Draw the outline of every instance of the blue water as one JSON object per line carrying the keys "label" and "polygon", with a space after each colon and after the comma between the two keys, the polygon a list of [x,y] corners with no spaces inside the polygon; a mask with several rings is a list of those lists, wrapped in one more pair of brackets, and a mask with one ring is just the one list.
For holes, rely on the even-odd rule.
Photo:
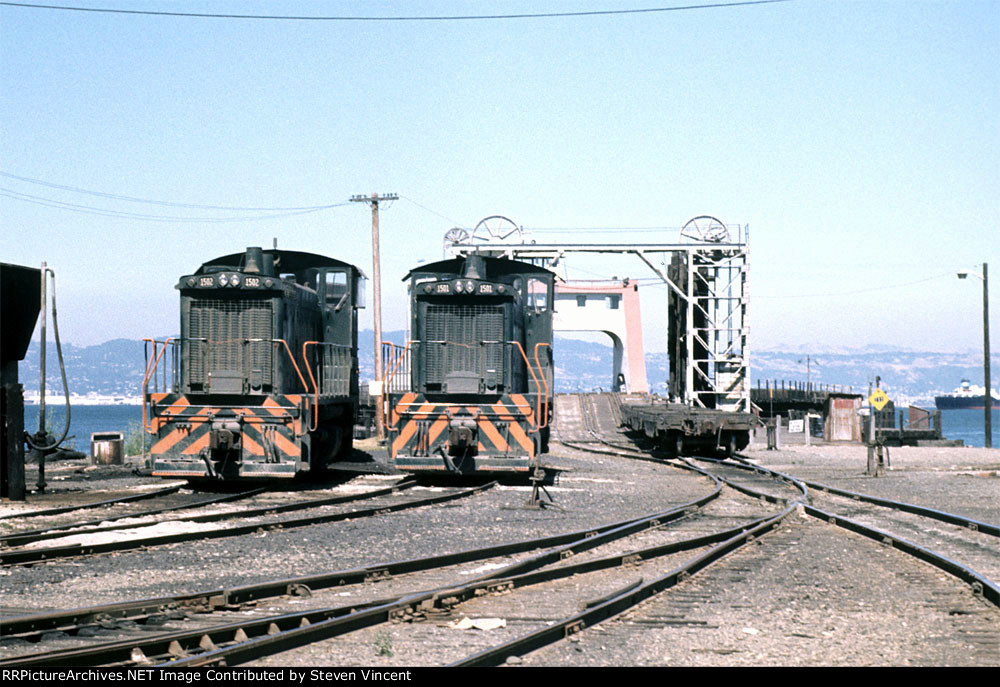
{"label": "blue water", "polygon": [[[942,433],[945,439],[961,439],[966,446],[981,447],[985,446],[985,413],[983,409],[953,409],[941,411],[942,417]],[[994,448],[1000,448],[1000,409],[993,407],[991,414],[992,444]]]}
{"label": "blue water", "polygon": [[[99,432],[122,432],[126,437],[130,429],[139,429],[142,421],[142,406],[79,406],[72,407],[70,434],[76,437],[66,442],[67,447],[89,453],[91,433]],[[961,439],[967,446],[984,447],[984,411],[972,409],[942,410],[942,428],[944,437],[948,439]],[[58,435],[63,429],[65,408],[59,404],[46,406],[49,428]],[[28,404],[25,408],[25,429],[33,434],[38,428],[38,406]],[[992,424],[993,446],[1000,449],[1000,408],[992,408]]]}
{"label": "blue water", "polygon": [[[93,405],[76,405],[71,408],[69,435],[73,437],[66,440],[62,446],[89,454],[92,433],[121,432],[126,438],[130,429],[140,430],[142,421],[142,407],[137,405],[128,406],[124,405],[103,406]],[[65,405],[61,403],[53,404],[47,403],[46,408],[47,427],[57,437],[62,433],[65,423]],[[38,430],[39,405],[25,405],[25,430],[34,435]]]}

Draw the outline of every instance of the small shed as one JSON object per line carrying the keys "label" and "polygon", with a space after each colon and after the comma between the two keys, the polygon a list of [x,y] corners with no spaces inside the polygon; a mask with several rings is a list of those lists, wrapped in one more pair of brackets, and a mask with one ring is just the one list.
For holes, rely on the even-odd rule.
{"label": "small shed", "polygon": [[862,406],[862,396],[858,394],[837,393],[831,392],[828,398],[825,412],[824,433],[824,441],[849,441],[860,442],[862,438],[861,418],[859,412]]}

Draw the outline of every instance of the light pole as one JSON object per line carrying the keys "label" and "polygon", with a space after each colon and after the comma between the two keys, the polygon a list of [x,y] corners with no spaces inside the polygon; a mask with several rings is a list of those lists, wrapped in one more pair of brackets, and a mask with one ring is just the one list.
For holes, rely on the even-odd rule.
{"label": "light pole", "polygon": [[973,272],[961,271],[957,273],[958,279],[965,279],[970,273],[983,281],[983,316],[984,350],[985,420],[985,448],[992,448],[992,423],[991,418],[992,394],[990,372],[989,312],[988,295],[988,263],[983,263],[981,276]]}

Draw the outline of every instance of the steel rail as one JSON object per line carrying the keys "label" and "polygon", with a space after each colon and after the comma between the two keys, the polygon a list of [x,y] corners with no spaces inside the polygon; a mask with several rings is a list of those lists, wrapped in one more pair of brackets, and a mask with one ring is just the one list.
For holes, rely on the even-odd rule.
{"label": "steel rail", "polygon": [[471,579],[464,585],[414,593],[380,605],[355,612],[347,616],[293,629],[289,631],[251,639],[171,663],[171,667],[202,666],[220,664],[233,665],[319,641],[417,613],[420,609],[447,605],[467,594],[469,598],[496,590],[504,585],[503,579],[518,574],[526,574],[581,552],[644,530],[658,527],[672,519],[677,519],[688,515],[692,508],[716,498],[722,487],[718,485],[712,494],[667,511],[640,518],[616,528],[561,546],[528,559]]}
{"label": "steel rail", "polygon": [[807,480],[799,480],[785,473],[749,463],[745,457],[738,461],[725,463],[725,464],[744,469],[770,473],[777,476],[781,479],[800,481],[804,484],[818,491],[824,491],[855,500],[867,502],[876,505],[925,517],[965,528],[991,536],[1000,536],[1000,525],[979,521],[960,515],[904,502],[863,494],[842,489]]}
{"label": "steel rail", "polygon": [[93,555],[110,552],[117,552],[181,542],[214,539],[243,535],[261,531],[294,528],[343,520],[374,516],[448,501],[480,493],[496,485],[495,481],[486,485],[442,495],[400,503],[347,512],[268,522],[211,530],[170,534],[151,537],[93,544],[78,544],[40,549],[26,549],[4,552],[0,551],[0,565],[15,565],[35,563],[63,557]]}
{"label": "steel rail", "polygon": [[[585,427],[595,439],[599,442],[613,448],[622,448],[612,454],[661,463],[692,470],[722,481],[735,490],[750,496],[763,499],[771,503],[786,502],[792,499],[772,495],[755,490],[714,474],[709,473],[693,464],[689,458],[683,458],[681,463],[668,462],[666,459],[658,457],[654,451],[645,452],[640,449],[623,448],[609,441],[593,427],[589,397],[582,397],[581,401]],[[801,499],[808,499],[808,489],[806,483],[791,476],[761,468],[764,474],[768,474],[798,489],[801,494]],[[722,461],[710,458],[701,458],[707,462],[722,463]],[[746,469],[756,470],[757,466],[747,465]],[[612,452],[594,450],[595,452],[608,453]]]}
{"label": "steel rail", "polygon": [[139,518],[214,504],[236,501],[267,491],[267,487],[262,487],[253,490],[206,499],[190,503],[97,519],[88,521],[15,532],[8,534],[0,535],[0,545],[17,546],[31,542],[66,536],[65,530],[79,529],[79,533],[83,533],[144,526],[150,523],[99,528],[96,526],[124,519]]}
{"label": "steel rail", "polygon": [[[228,623],[210,628],[180,631],[137,640],[122,640],[90,647],[52,651],[0,660],[0,666],[104,666],[132,663],[137,657],[155,661],[161,658],[169,661],[225,644],[233,644],[255,637],[270,635],[344,616],[387,604],[398,603],[411,593],[349,606],[315,609],[269,617]],[[486,580],[467,583],[460,588],[440,588],[423,592],[434,594],[429,600],[440,602],[446,600],[448,606],[489,593],[504,592],[586,573],[634,565],[640,562],[719,543],[755,527],[768,518],[759,519],[721,532],[632,551],[561,567],[498,578],[492,573],[493,583],[485,584]],[[416,608],[417,612],[427,612],[425,603]]]}
{"label": "steel rail", "polygon": [[174,667],[222,664],[232,665],[305,645],[412,614],[427,603],[436,604],[455,598],[466,590],[482,589],[481,593],[487,593],[496,586],[488,583],[502,578],[528,573],[576,554],[648,529],[657,528],[669,521],[684,517],[720,495],[722,487],[721,481],[696,468],[692,468],[715,480],[715,488],[710,494],[674,508],[627,522],[615,528],[583,538],[472,579],[460,587],[413,594],[395,601],[362,610],[345,617],[237,643],[224,649],[209,651],[194,657],[171,663]]}
{"label": "steel rail", "polygon": [[960,515],[916,505],[849,491],[810,481],[802,481],[814,489],[902,511],[907,512],[965,528],[995,537],[1000,537],[1000,525],[980,521]]}
{"label": "steel rail", "polygon": [[[806,483],[788,475],[767,470],[766,468],[759,470],[754,469],[755,466],[751,466],[746,469],[763,474],[768,475],[772,478],[795,487],[800,491],[801,495],[798,501],[804,502],[809,496],[808,487]],[[727,478],[714,475],[735,490],[756,498],[762,498],[773,503],[781,501],[787,502],[793,499],[772,495],[758,491]],[[688,457],[683,461],[695,470],[700,470],[691,463]],[[710,459],[702,459],[712,462],[721,463]]]}
{"label": "steel rail", "polygon": [[595,429],[592,417],[592,412],[593,408],[589,402],[589,396],[585,396],[581,398],[581,407],[585,428],[598,442],[621,452],[613,455],[622,455],[627,452],[629,457],[669,464],[666,456],[662,457],[657,456],[655,450],[645,450],[636,446],[627,446],[609,441],[604,435]]}
{"label": "steel rail", "polygon": [[[539,572],[538,568],[563,560],[569,556],[643,529],[643,525],[658,528],[667,517],[664,513],[564,546],[481,576],[459,587],[415,594],[392,602],[362,610],[345,617],[237,643],[170,664],[174,667],[220,664],[233,665],[265,655],[275,653],[411,615],[443,605],[450,606],[483,594],[508,591],[517,587],[623,565],[644,558],[684,550],[685,543],[679,542]],[[687,574],[691,574],[754,537],[747,532],[760,533],[768,531],[798,505],[794,504],[775,518],[758,520],[756,525],[745,525],[723,533],[723,543],[693,561]],[[715,480],[716,488],[711,495],[687,505],[706,503],[720,494],[721,484],[719,480],[697,467],[689,467]],[[687,541],[692,546],[703,546],[720,541],[716,534]],[[689,509],[682,507],[670,512],[678,517],[686,515]],[[670,586],[685,576],[682,568]],[[644,585],[634,593],[641,593],[651,585]],[[609,605],[605,603],[593,607],[598,610]]]}
{"label": "steel rail", "polygon": [[[658,527],[664,521],[685,516],[693,508],[701,505],[716,497],[722,488],[716,479],[716,488],[710,495],[667,512],[656,514],[660,519],[643,518],[538,540],[534,543],[517,543],[517,549],[538,548],[538,544],[547,544],[576,541],[576,545],[562,546],[556,550],[481,576],[466,583],[469,589],[475,589],[481,582],[520,571],[534,569],[562,560],[574,553],[600,545],[607,538],[599,535],[614,530],[618,533],[611,538],[616,539],[650,527]],[[260,597],[287,594],[295,587],[304,586],[310,589],[347,583],[346,575],[342,572],[327,575],[304,577],[225,591],[220,589],[210,597],[212,605],[225,605]],[[644,557],[652,557],[685,548],[682,542],[612,557],[604,562],[593,561],[557,569],[564,572],[535,573],[536,583],[548,578],[576,574],[589,569],[621,565],[625,562],[634,562]],[[469,551],[423,560],[417,563],[403,562],[395,567],[415,569],[429,567],[426,562],[435,561],[446,565],[456,562],[458,558],[469,559]],[[374,565],[364,570],[352,571],[356,580],[387,577],[395,565]],[[23,629],[29,622],[35,632],[41,618],[37,616],[19,619],[18,628]],[[509,553],[511,546],[500,546],[477,551],[494,555]],[[209,636],[205,641],[203,631],[196,634],[202,650],[214,645],[216,641]],[[703,546],[718,540],[720,535],[698,538],[690,545]],[[20,661],[37,660],[43,664],[47,660],[55,660],[55,654],[49,653],[35,659],[24,657]],[[159,650],[151,646],[141,655],[162,653],[162,642]],[[59,623],[58,619],[50,616],[44,624],[50,627]],[[70,662],[82,660],[83,655],[76,653],[67,658]],[[180,655],[180,645],[174,645],[172,656]],[[233,631],[232,627],[226,626],[218,630],[224,634]],[[413,609],[415,604],[404,604],[395,613],[405,608]],[[97,609],[89,609],[88,617],[94,617]],[[247,637],[247,629],[242,629],[243,637]],[[269,626],[268,631],[273,633],[275,629]],[[534,573],[522,573],[528,577]],[[314,617],[306,622],[314,623]],[[103,645],[109,650],[110,645]]]}
{"label": "steel rail", "polygon": [[[891,546],[931,565],[969,584],[974,592],[997,606],[1000,606],[1000,587],[986,576],[934,551],[889,532],[868,526],[854,520],[825,511],[809,504],[803,503],[804,510],[809,515]],[[968,519],[956,515],[892,500],[871,497],[871,502],[876,505],[941,520],[941,515],[949,516],[948,523],[965,527]],[[783,473],[760,466],[750,465],[744,462],[727,463],[744,469],[770,473],[783,479],[795,479]],[[854,497],[856,493],[838,489],[836,493],[841,496]],[[870,500],[860,498],[866,495],[857,494],[860,500]]]}
{"label": "steel rail", "polygon": [[[344,496],[336,496],[240,510],[191,516],[182,518],[183,522],[215,522],[232,519],[254,517],[364,500],[411,488],[417,484],[415,479],[407,479],[385,488]],[[15,533],[0,538],[0,543],[6,543],[13,546],[30,542],[62,537],[147,527],[169,521],[161,521],[153,523],[148,522],[104,527],[93,527],[68,533],[53,531],[57,529],[71,529],[73,525],[65,526],[61,528],[51,528],[53,534],[48,534],[49,530],[37,530],[46,534],[34,537],[24,542],[16,539],[21,533]],[[115,519],[135,517],[188,508],[234,499],[229,496],[188,505],[124,516]],[[238,495],[241,498],[266,491],[266,487]],[[4,541],[9,537],[12,541]]]}
{"label": "steel rail", "polygon": [[972,586],[974,592],[989,601],[996,606],[1000,606],[1000,589],[997,584],[975,571],[924,547],[885,531],[870,527],[859,522],[830,513],[809,505],[805,505],[805,513],[834,525],[844,528],[900,550],[966,582]]}
{"label": "steel rail", "polygon": [[287,595],[290,589],[299,588],[319,589],[362,582],[462,563],[471,562],[575,542],[635,522],[636,518],[557,535],[421,558],[379,563],[355,568],[239,586],[227,589],[215,589],[171,597],[161,597],[52,612],[47,612],[6,619],[0,626],[0,636],[17,636],[51,630],[69,631],[102,618],[123,618],[138,619],[172,609],[189,607],[208,608],[236,605],[261,599]]}
{"label": "steel rail", "polygon": [[177,485],[145,493],[97,502],[90,503],[73,506],[60,507],[24,513],[16,513],[0,516],[0,520],[46,516],[55,515],[73,511],[96,508],[147,499],[167,495],[179,491],[183,485]]}
{"label": "steel rail", "polygon": [[[671,462],[666,458],[657,456],[655,451],[645,451],[623,447],[607,440],[597,431],[592,427],[590,406],[586,398],[582,398],[584,420],[586,428],[597,441],[612,448],[612,452],[595,449],[582,449],[599,453],[632,458],[660,463],[694,471],[713,478],[717,478],[735,490],[756,498],[761,498],[772,503],[785,502],[792,499],[775,496],[754,490],[732,481],[707,472],[691,463],[690,458],[683,458],[681,463]],[[801,499],[808,498],[808,490],[804,483],[791,476],[781,475],[777,478],[793,486],[801,492]],[[704,460],[717,463],[721,461],[709,458],[701,458]]]}
{"label": "steel rail", "polygon": [[741,532],[662,576],[542,629],[457,661],[451,666],[498,666],[506,662],[509,657],[522,655],[561,640],[612,617],[673,586],[747,543],[768,532],[797,508],[797,504],[791,504],[780,513],[748,531]]}

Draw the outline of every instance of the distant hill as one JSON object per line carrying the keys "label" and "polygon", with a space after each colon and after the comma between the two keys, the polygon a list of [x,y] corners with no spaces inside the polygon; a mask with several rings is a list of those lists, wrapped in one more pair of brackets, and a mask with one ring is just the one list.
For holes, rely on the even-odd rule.
{"label": "distant hill", "polygon": [[[795,351],[756,351],[751,360],[751,371],[754,385],[760,380],[806,381],[806,355],[810,360],[809,378],[812,383],[851,386],[856,391],[867,394],[868,384],[879,374],[883,386],[898,404],[911,402],[926,406],[933,405],[933,396],[955,389],[963,378],[982,384],[982,355],[973,353],[937,353],[879,347],[853,350],[799,352]],[[139,394],[145,368],[144,345],[142,341],[115,339],[99,345],[84,347],[65,344],[63,348],[70,391],[77,394],[93,393],[116,396],[134,396]],[[554,349],[556,364],[556,391],[561,392],[585,391],[611,388],[611,346],[557,336]],[[38,391],[39,345],[34,341],[19,369],[19,378],[27,391]],[[653,391],[663,392],[667,376],[667,357],[665,353],[650,353],[646,360],[647,378]],[[362,379],[373,379],[374,362],[373,331],[359,333],[359,355]],[[56,347],[50,341],[47,353],[47,387],[50,393],[62,393]],[[403,331],[383,332],[384,339],[400,344],[406,339]],[[1000,356],[991,356],[996,378],[1000,378]]]}
{"label": "distant hill", "polygon": [[[109,396],[139,396],[145,371],[144,342],[136,340],[114,339],[98,345],[82,347],[64,343],[62,349],[69,389],[72,394],[84,395],[91,392]],[[34,340],[30,345],[24,361],[19,364],[18,377],[26,392],[39,390],[39,372],[40,344]],[[50,340],[46,350],[46,394],[63,394],[63,389],[56,346]]]}

